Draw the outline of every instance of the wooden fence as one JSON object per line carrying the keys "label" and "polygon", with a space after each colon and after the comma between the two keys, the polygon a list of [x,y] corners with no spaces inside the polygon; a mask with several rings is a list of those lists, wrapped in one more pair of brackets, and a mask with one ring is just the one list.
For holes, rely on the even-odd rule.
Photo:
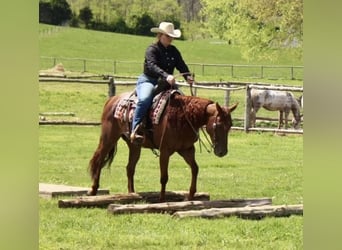
{"label": "wooden fence", "polygon": [[[188,63],[190,70],[197,75],[204,76],[217,76],[221,77],[244,78],[271,79],[288,79],[295,80],[293,79],[303,80],[303,66],[294,66],[286,65],[282,66],[278,65],[248,65],[226,64]],[[40,69],[47,69],[53,67],[59,63],[63,64],[65,68],[71,71],[101,73],[119,75],[117,74],[126,75],[140,75],[142,68],[142,62],[130,61],[125,61],[105,59],[70,58],[62,57],[54,57],[40,56]]]}
{"label": "wooden fence", "polygon": [[[250,102],[249,98],[250,94],[248,93],[251,88],[277,90],[299,92],[303,92],[303,87],[299,86],[277,86],[264,83],[236,82],[201,82],[193,85],[194,95],[197,96],[197,89],[216,90],[222,90],[224,93],[224,106],[229,106],[230,93],[233,91],[245,91],[245,101],[246,99],[244,119],[242,119],[244,123],[244,127],[232,127],[233,130],[243,130],[246,132],[254,131],[265,132],[290,133],[291,134],[303,134],[303,129],[284,129],[262,128],[251,128],[249,125]],[[115,80],[113,76],[107,76],[106,79],[100,79],[96,80],[90,79],[83,79],[52,77],[40,77],[39,82],[70,82],[98,84],[108,84],[108,97],[115,95],[116,85],[123,85],[127,86],[136,84],[136,80],[132,81],[122,80]],[[101,123],[85,122],[78,124],[78,122],[68,121],[48,121],[40,120],[39,124],[42,125],[98,125]],[[181,82],[177,82],[178,86],[189,87],[189,85]],[[276,119],[257,117],[259,119],[271,121]]]}

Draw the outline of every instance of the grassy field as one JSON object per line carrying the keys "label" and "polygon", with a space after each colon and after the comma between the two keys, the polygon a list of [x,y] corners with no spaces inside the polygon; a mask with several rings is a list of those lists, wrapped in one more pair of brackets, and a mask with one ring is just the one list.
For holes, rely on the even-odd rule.
{"label": "grassy field", "polygon": [[[40,211],[39,234],[40,249],[303,249],[303,219],[300,215],[287,218],[267,218],[261,221],[251,221],[233,218],[215,220],[197,219],[175,220],[166,215],[126,215],[114,216],[107,214],[106,209],[58,209],[56,199],[46,200],[41,198],[39,202]],[[222,199],[252,197],[271,197],[274,204],[294,204],[303,203],[303,137],[299,135],[278,136],[270,133],[248,133],[231,131],[229,141],[229,156],[218,158],[204,150],[200,152],[198,143],[196,156],[200,169],[198,184],[198,192],[209,192],[212,199]],[[91,182],[87,169],[88,163],[97,145],[100,131],[99,126],[39,126],[39,182],[90,187]],[[107,99],[107,87],[103,85],[47,83],[39,83],[40,111],[68,111],[75,112],[76,116],[68,119],[91,121],[99,121],[104,101]],[[136,170],[136,191],[159,191],[159,177],[158,160],[149,149],[144,149]],[[117,155],[111,168],[104,168],[101,180],[101,187],[110,189],[111,193],[126,192],[126,180],[125,167],[128,155],[124,143],[120,141]],[[178,155],[173,155],[170,161],[168,190],[187,190],[190,183],[190,169]],[[198,94],[218,101],[222,100],[222,92],[209,91]],[[244,113],[243,103],[233,114],[239,117]],[[243,94],[232,96],[232,102],[243,101]],[[128,91],[129,87],[119,87],[117,92]],[[48,117],[48,119],[67,119],[64,117]]]}
{"label": "grassy field", "polygon": [[[109,215],[105,209],[60,209],[57,205],[57,199],[48,200],[39,198],[39,249],[192,249],[303,249],[303,216],[292,216],[288,218],[268,218],[258,221],[245,220],[232,217],[214,220],[200,219],[174,219],[167,215],[156,214],[123,215],[117,216]],[[271,197],[274,204],[294,204],[303,203],[303,135],[280,136],[270,133],[246,133],[233,130],[229,136],[229,155],[222,158],[218,158],[204,150],[200,152],[198,143],[196,158],[200,168],[198,180],[198,192],[210,192],[211,199],[221,199],[255,197]],[[53,126],[39,126],[39,182],[90,187],[91,181],[87,171],[88,163],[98,143],[100,126]],[[68,28],[61,28],[48,33],[39,33],[40,55],[64,57],[111,58],[135,60],[141,60],[144,49],[154,39]],[[56,120],[99,121],[104,103],[107,99],[107,85],[78,84],[72,83],[40,83],[39,84],[39,112],[75,112],[75,117],[45,117]],[[229,47],[203,51],[204,47],[210,48],[208,41],[185,42],[177,40],[177,46],[184,50],[184,56],[193,62],[200,61],[219,63],[243,63],[236,49],[229,52]],[[104,168],[101,178],[101,187],[109,189],[111,193],[126,192],[127,183],[125,169],[129,152],[121,140],[118,146],[118,152],[111,168]],[[136,191],[160,191],[158,160],[149,149],[144,149],[137,167],[135,182]],[[173,155],[170,161],[168,190],[188,190],[190,182],[190,169],[178,155]],[[244,91],[231,92],[231,103],[240,102],[239,106],[233,114],[233,118],[244,116]],[[223,103],[224,97],[223,92],[199,90],[198,95]],[[303,85],[302,81],[276,80],[271,83],[297,85]],[[117,86],[117,92],[130,91],[133,87]],[[276,112],[266,112],[259,115],[277,117]],[[40,29],[46,29],[51,27],[40,25]],[[279,63],[291,62],[291,58]],[[189,89],[182,89],[187,94]]]}
{"label": "grassy field", "polygon": [[[146,47],[155,41],[155,37],[138,36],[106,32],[94,31],[76,28],[57,27],[44,24],[39,24],[39,46],[40,56],[49,57],[40,59],[40,69],[47,69],[52,67],[54,63],[63,63],[66,70],[75,71],[81,71],[85,68],[83,59],[87,59],[86,70],[93,73],[106,74],[112,74],[115,66],[117,74],[122,75],[126,74],[133,75],[139,75],[142,69],[142,64]],[[247,61],[241,57],[240,51],[237,47],[218,42],[212,39],[207,39],[191,41],[183,41],[175,39],[174,43],[182,53],[183,57],[188,64],[192,64],[189,69],[198,76],[198,80],[205,79],[207,75],[212,80],[219,81],[220,79],[225,80],[237,79],[242,76],[245,80],[246,77],[259,79],[261,68],[234,68],[234,77],[231,76],[231,67],[217,67],[211,66],[205,67],[204,72],[201,65],[195,64],[232,64],[236,65],[240,64],[257,65],[277,65],[300,66],[304,63],[294,58],[290,58],[285,54],[276,61],[272,62],[267,60],[261,61]],[[289,79],[290,73],[290,69],[277,69],[263,68],[265,79],[274,78]],[[298,79],[303,79],[303,69],[296,69],[293,75]],[[119,63],[114,65],[114,61],[122,61]],[[56,62],[51,57],[59,58]]]}
{"label": "grassy field", "polygon": [[[166,215],[123,215],[115,216],[107,214],[106,209],[58,209],[56,199],[47,200],[40,198],[39,249],[303,249],[303,217],[297,216],[286,218],[267,218],[261,221],[253,221],[231,218],[213,220],[197,219],[175,220]],[[223,158],[217,158],[204,151],[200,153],[197,147],[197,158],[200,168],[198,183],[198,191],[209,192],[212,199],[222,199],[252,197],[271,197],[274,204],[296,204],[303,203],[302,136],[289,136],[281,137],[270,134],[246,133],[234,131],[230,135],[230,154]],[[42,182],[89,187],[91,183],[87,170],[88,162],[96,146],[99,133],[99,127],[45,126],[39,128],[39,180]],[[136,173],[136,191],[158,191],[160,187],[158,161],[150,150],[144,149]],[[117,155],[112,167],[103,169],[101,187],[110,189],[111,193],[126,192],[126,181],[125,168],[127,157],[127,148],[120,142]],[[168,190],[187,190],[190,183],[190,170],[178,155],[174,155],[170,161]]]}
{"label": "grassy field", "polygon": [[[303,217],[293,216],[289,218],[267,218],[261,221],[250,221],[232,218],[214,220],[198,219],[175,220],[166,215],[126,215],[114,216],[107,214],[106,209],[58,209],[56,199],[50,200],[40,199],[39,249],[302,249],[303,245],[302,237]],[[242,132],[232,131],[230,135],[230,154],[223,158],[217,158],[204,151],[200,153],[197,147],[197,158],[200,168],[198,183],[198,191],[209,192],[212,199],[223,199],[249,197],[271,197],[274,204],[296,204],[303,203],[302,136],[290,136],[280,137],[272,134],[254,133],[246,134]],[[89,187],[91,183],[87,170],[88,162],[96,146],[100,127],[46,126],[39,128],[39,182],[73,185]],[[111,193],[126,192],[126,181],[125,168],[127,157],[127,147],[120,141],[117,155],[112,167],[103,169],[101,187],[110,189]],[[158,161],[150,150],[144,149],[136,173],[136,191],[159,191],[159,178]],[[170,161],[168,190],[187,190],[190,183],[190,170],[178,155],[174,155]]]}
{"label": "grassy field", "polygon": [[[53,119],[75,121],[89,121],[98,122],[100,119],[103,106],[108,97],[108,88],[106,84],[101,85],[97,84],[61,83],[39,83],[39,91],[40,101],[39,110],[41,113],[48,112],[71,112],[75,114],[75,116],[60,116],[45,117],[49,120]],[[230,92],[230,104],[239,103],[238,109],[234,111],[234,127],[235,126],[243,127],[243,121],[235,119],[235,118],[244,119],[245,107],[245,90],[239,90]],[[215,90],[197,89],[197,96],[205,97],[218,102],[219,104],[223,105],[225,96],[223,90]],[[278,112],[272,112],[264,109],[260,109],[257,114],[261,117],[265,117],[277,119],[278,117]],[[117,86],[116,92],[120,93],[133,90],[135,86]],[[263,122],[258,122],[258,126],[266,126],[277,127],[278,122],[274,121],[265,125]],[[186,94],[190,95],[190,90],[186,87],[181,87],[181,90]],[[299,98],[300,93],[293,93]],[[290,121],[294,115],[290,114]]]}

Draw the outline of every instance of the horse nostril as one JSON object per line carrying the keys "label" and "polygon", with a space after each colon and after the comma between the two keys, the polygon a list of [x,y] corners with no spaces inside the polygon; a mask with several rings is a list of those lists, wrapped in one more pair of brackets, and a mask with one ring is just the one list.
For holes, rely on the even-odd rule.
{"label": "horse nostril", "polygon": [[228,152],[227,150],[224,151],[220,150],[222,151],[215,151],[215,155],[219,157],[221,157],[225,156]]}

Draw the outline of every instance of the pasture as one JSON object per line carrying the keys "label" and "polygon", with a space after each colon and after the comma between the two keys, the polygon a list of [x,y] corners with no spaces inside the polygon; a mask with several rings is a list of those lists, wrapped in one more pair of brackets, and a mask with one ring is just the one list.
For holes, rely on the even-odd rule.
{"label": "pasture", "polygon": [[[106,209],[93,208],[63,209],[57,207],[57,199],[48,200],[39,198],[39,249],[205,249],[303,249],[303,216],[293,216],[286,218],[266,218],[260,221],[239,219],[234,217],[211,220],[190,218],[182,220],[175,219],[166,214],[155,214],[109,215]],[[211,199],[250,198],[271,197],[274,204],[303,204],[303,135],[291,135],[279,136],[272,133],[253,132],[249,133],[234,130],[229,133],[229,155],[222,158],[215,157],[213,153],[208,153],[196,143],[196,159],[199,165],[198,192],[208,192]],[[89,161],[97,145],[100,133],[100,126],[68,126],[40,125],[39,130],[39,182],[77,186],[90,187],[91,180],[87,170]],[[40,32],[39,39],[40,56],[141,61],[145,47],[152,42],[153,38],[117,34],[70,28],[62,28],[47,32]],[[45,119],[76,121],[100,121],[103,106],[107,98],[108,88],[106,84],[92,84],[41,82],[39,86],[39,112],[73,112],[76,116],[52,116]],[[188,62],[221,63],[244,63],[237,48],[210,43],[210,41],[175,41]],[[127,161],[127,148],[123,141],[119,141],[117,153],[111,168],[104,168],[101,177],[101,188],[107,188],[112,193],[127,193],[127,184],[125,168]],[[143,149],[136,171],[135,186],[137,192],[148,191],[160,191],[158,160],[150,150]],[[168,190],[188,190],[191,176],[190,169],[179,155],[173,155],[170,160]],[[235,120],[244,116],[245,91],[232,91],[230,97],[230,105],[238,101],[240,106],[233,112],[233,126],[242,125],[241,121]],[[222,91],[199,89],[196,95],[224,103],[224,95]],[[285,56],[277,64],[282,65],[292,64],[297,65],[303,64]],[[302,81],[273,80],[274,84],[303,85]],[[278,113],[261,110],[257,114],[267,117],[277,117]],[[132,90],[133,86],[117,86],[117,93]],[[208,79],[197,77],[197,81],[208,80],[220,81],[219,75]],[[51,62],[42,62],[41,69],[51,68]],[[38,29],[42,30],[51,27],[40,24]],[[185,94],[189,94],[189,89],[182,88]],[[266,125],[276,127],[277,122]],[[71,70],[71,65],[65,65],[67,70]],[[263,64],[268,62],[253,62]],[[202,135],[202,140],[208,145]]]}
{"label": "pasture", "polygon": [[[109,215],[105,209],[61,209],[57,207],[57,199],[47,200],[40,198],[39,249],[303,249],[303,216],[292,216],[288,218],[266,218],[260,221],[243,220],[235,217],[215,220],[197,219],[176,220],[167,215],[157,214],[123,215],[117,216]],[[303,203],[303,135],[278,136],[271,133],[248,133],[237,131],[231,131],[229,137],[229,155],[222,158],[218,158],[202,149],[196,144],[197,151],[196,158],[199,165],[198,192],[209,192],[211,199],[220,199],[258,197],[271,197],[274,204],[294,204]],[[91,181],[87,171],[88,163],[98,143],[100,126],[39,126],[39,182],[90,187]],[[56,111],[74,112],[76,117],[53,117],[53,119],[66,119],[90,121],[99,121],[104,103],[107,99],[107,85],[45,83],[39,83],[39,112]],[[125,169],[127,161],[127,149],[121,140],[118,145],[118,151],[111,168],[104,168],[101,177],[101,187],[110,189],[110,193],[127,192],[127,185]],[[143,149],[142,154],[137,166],[135,183],[137,191],[158,191],[160,187],[158,160],[149,149]],[[173,155],[170,160],[168,190],[189,190],[190,169],[179,155]],[[233,113],[233,117],[242,116],[244,111],[244,92],[232,92],[231,103],[240,102],[240,106]],[[222,102],[223,93],[219,91],[211,91],[199,90],[198,95]],[[117,93],[130,90],[131,87],[118,86]]]}
{"label": "pasture", "polygon": [[[59,27],[43,24],[39,24],[39,33],[40,69],[48,69],[54,66],[54,63],[63,63],[66,70],[77,71],[83,71],[85,59],[87,62],[86,70],[92,73],[105,74],[112,74],[125,75],[131,75],[136,76],[141,73],[144,54],[146,47],[155,41],[154,37],[137,36],[107,32],[93,31],[83,29],[64,27]],[[239,48],[235,46],[222,43],[217,43],[217,39],[203,39],[191,41],[183,41],[175,39],[173,43],[177,46],[182,53],[183,58],[189,65],[190,70],[196,73],[197,80],[213,80],[217,81],[222,80],[226,81],[232,79],[239,80],[240,75],[245,81],[247,78],[258,79],[261,73],[260,67],[234,67],[234,78],[232,75],[230,66],[218,67],[213,65],[202,68],[202,64],[240,65],[291,66],[298,66],[303,65],[303,62],[295,58],[290,57],[285,53],[276,61],[272,62],[268,60],[252,61],[248,61],[242,58]],[[285,69],[264,67],[262,70],[265,78],[270,78],[289,79],[291,70],[290,68],[283,68]],[[297,79],[303,79],[303,68],[295,69],[294,76]]]}

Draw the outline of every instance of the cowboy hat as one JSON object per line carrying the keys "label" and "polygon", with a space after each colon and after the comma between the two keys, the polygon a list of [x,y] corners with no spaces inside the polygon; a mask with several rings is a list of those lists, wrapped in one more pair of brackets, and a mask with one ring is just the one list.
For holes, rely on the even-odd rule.
{"label": "cowboy hat", "polygon": [[172,23],[168,22],[161,22],[159,25],[159,27],[155,27],[151,28],[151,32],[156,33],[161,33],[171,36],[169,37],[179,38],[181,35],[181,31],[178,29],[174,29],[174,25]]}

